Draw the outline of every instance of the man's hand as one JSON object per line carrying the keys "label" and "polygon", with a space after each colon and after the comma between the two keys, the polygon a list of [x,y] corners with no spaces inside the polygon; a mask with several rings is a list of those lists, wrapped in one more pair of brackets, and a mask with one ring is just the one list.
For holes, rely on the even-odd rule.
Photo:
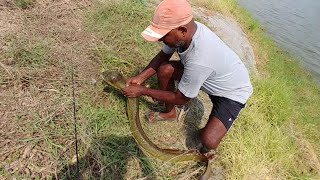
{"label": "man's hand", "polygon": [[138,84],[136,85],[141,85],[143,82],[143,80],[140,80],[142,79],[137,76],[133,77],[132,77],[126,80],[128,81],[126,83],[129,87],[129,85]]}
{"label": "man's hand", "polygon": [[145,87],[142,86],[137,84],[133,84],[129,85],[125,88],[122,90],[124,95],[130,98],[135,98],[140,96],[143,95],[143,90],[144,92]]}

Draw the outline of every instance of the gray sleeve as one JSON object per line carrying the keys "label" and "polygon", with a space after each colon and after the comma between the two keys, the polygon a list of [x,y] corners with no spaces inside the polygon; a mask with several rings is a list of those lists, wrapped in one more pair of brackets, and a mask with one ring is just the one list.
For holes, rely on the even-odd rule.
{"label": "gray sleeve", "polygon": [[178,88],[186,97],[193,98],[197,96],[199,92],[201,87],[205,81],[213,72],[214,71],[210,68],[203,66],[195,64],[189,64],[184,67],[184,71],[181,79],[179,83]]}
{"label": "gray sleeve", "polygon": [[162,51],[166,54],[173,54],[176,50],[176,48],[171,48],[168,46],[164,44],[163,49],[162,47]]}

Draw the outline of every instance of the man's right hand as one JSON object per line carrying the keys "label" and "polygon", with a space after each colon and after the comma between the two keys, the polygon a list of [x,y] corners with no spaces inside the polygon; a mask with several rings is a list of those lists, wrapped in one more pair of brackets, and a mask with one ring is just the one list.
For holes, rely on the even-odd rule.
{"label": "man's right hand", "polygon": [[141,85],[143,82],[143,80],[142,80],[141,80],[138,76],[132,77],[126,80],[128,81],[126,82],[127,86],[130,85],[136,84]]}

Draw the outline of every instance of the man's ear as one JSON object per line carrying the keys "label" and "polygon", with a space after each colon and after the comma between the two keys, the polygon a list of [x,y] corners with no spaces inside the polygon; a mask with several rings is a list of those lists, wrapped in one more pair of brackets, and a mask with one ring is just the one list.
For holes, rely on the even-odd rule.
{"label": "man's ear", "polygon": [[180,26],[179,28],[178,26],[178,31],[180,31],[184,36],[186,34],[188,30],[186,26]]}

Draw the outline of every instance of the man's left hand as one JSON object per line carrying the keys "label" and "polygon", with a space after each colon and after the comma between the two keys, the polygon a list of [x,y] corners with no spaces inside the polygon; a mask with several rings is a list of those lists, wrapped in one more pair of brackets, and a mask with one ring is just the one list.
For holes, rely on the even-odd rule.
{"label": "man's left hand", "polygon": [[143,95],[143,91],[145,87],[142,86],[137,84],[132,84],[128,86],[122,90],[124,95],[130,98],[135,98],[140,96]]}

